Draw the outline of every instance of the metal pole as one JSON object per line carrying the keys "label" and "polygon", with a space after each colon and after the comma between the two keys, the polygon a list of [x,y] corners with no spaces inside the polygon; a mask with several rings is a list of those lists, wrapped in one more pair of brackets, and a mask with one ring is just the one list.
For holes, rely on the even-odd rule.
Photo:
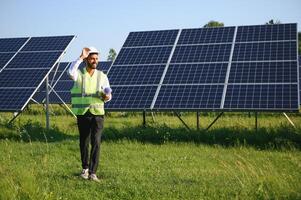
{"label": "metal pole", "polygon": [[209,130],[212,125],[222,116],[224,112],[221,112],[215,119],[206,129],[206,131]]}
{"label": "metal pole", "polygon": [[146,127],[146,111],[143,111],[143,127]]}
{"label": "metal pole", "polygon": [[199,131],[200,130],[199,117],[199,112],[196,112],[197,122],[197,130]]}
{"label": "metal pole", "polygon": [[189,127],[184,121],[181,117],[179,113],[175,112],[174,111],[175,114],[180,120],[189,131],[191,131]]}
{"label": "metal pole", "polygon": [[46,78],[46,128],[48,131],[50,126],[49,121],[49,89],[48,84],[49,80],[48,79],[48,75]]}
{"label": "metal pole", "polygon": [[257,133],[258,127],[258,122],[257,124],[258,121],[257,116],[257,112],[255,112],[255,130]]}
{"label": "metal pole", "polygon": [[287,115],[287,114],[283,112],[283,114],[287,119],[291,125],[295,128],[295,126],[293,122],[291,120]]}

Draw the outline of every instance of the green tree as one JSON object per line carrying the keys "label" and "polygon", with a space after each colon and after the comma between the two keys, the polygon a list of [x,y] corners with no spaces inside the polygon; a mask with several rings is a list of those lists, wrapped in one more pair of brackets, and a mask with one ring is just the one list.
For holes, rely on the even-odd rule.
{"label": "green tree", "polygon": [[277,24],[281,24],[281,21],[279,20],[274,20],[272,19],[264,24],[268,25],[271,24],[269,25]]}
{"label": "green tree", "polygon": [[107,61],[114,61],[116,57],[117,53],[116,52],[112,47],[109,51],[109,54],[107,58]]}
{"label": "green tree", "polygon": [[213,21],[210,21],[202,27],[205,27],[203,28],[214,27],[224,27],[224,23],[212,20]]}

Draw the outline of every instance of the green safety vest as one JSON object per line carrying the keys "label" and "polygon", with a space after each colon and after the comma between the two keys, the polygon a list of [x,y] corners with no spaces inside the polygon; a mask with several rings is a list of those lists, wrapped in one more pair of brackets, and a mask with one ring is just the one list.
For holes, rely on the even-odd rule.
{"label": "green safety vest", "polygon": [[101,97],[100,95],[102,91],[102,89],[103,81],[107,78],[104,76],[106,76],[102,71],[96,70],[92,76],[87,72],[86,68],[85,68],[81,70],[78,69],[78,77],[74,84],[73,88],[71,90],[71,94],[72,112],[76,115],[83,115],[89,110],[92,114],[97,115],[103,115],[105,114],[104,107],[104,102]]}

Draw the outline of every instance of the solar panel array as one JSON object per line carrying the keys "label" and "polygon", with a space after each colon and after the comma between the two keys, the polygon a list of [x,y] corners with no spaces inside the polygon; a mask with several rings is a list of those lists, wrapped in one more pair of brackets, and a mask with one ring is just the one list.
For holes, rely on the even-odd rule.
{"label": "solar panel array", "polygon": [[178,34],[178,30],[169,30],[165,31],[159,31],[137,32],[130,33],[115,61],[108,73],[108,77],[112,86],[113,93],[114,95],[113,100],[106,104],[106,108],[121,109],[141,109],[150,108],[152,102],[159,84],[167,62],[173,49],[173,45],[176,40]]}
{"label": "solar panel array", "polygon": [[[71,97],[70,90],[73,86],[74,81],[70,79],[70,78],[67,73],[67,71],[71,63],[72,62],[61,62],[57,64],[57,65],[49,75],[49,80],[50,86],[55,90],[50,89],[49,94],[49,103],[54,104],[71,103]],[[42,85],[42,86],[35,95],[34,98],[37,102],[42,103],[45,101],[46,95],[45,85]],[[102,70],[105,74],[107,71],[110,67],[112,63],[111,61],[100,61],[97,66],[97,69]],[[82,62],[79,68],[82,68],[86,65]]]}
{"label": "solar panel array", "polygon": [[0,38],[0,111],[22,111],[36,91],[40,86],[55,64],[63,54],[65,50],[74,37],[75,36],[56,36],[54,37],[42,37],[20,38]]}
{"label": "solar panel array", "polygon": [[189,29],[157,31],[131,32],[127,38],[120,52],[108,73],[109,79],[113,89],[113,99],[106,105],[107,109],[116,110],[149,110],[252,110],[297,111],[299,106],[298,87],[297,36],[297,24],[278,24],[276,25],[267,25]]}

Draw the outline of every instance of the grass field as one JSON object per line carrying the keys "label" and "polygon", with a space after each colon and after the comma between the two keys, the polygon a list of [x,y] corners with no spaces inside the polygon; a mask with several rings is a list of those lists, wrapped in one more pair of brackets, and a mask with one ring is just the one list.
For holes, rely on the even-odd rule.
{"label": "grass field", "polygon": [[296,123],[296,129],[291,128],[283,115],[266,113],[258,115],[258,132],[254,130],[254,116],[249,117],[244,113],[227,113],[219,119],[213,127],[207,132],[203,131],[217,115],[213,113],[202,113],[200,118],[201,126],[201,131],[196,131],[196,118],[195,113],[182,113],[182,117],[193,130],[188,132],[178,119],[170,113],[156,113],[154,123],[151,116],[147,116],[147,128],[142,128],[142,117],[140,113],[111,113],[106,117],[105,128],[102,140],[101,161],[97,174],[101,177],[101,183],[97,183],[80,179],[78,175],[81,169],[79,153],[78,136],[75,120],[72,116],[66,114],[62,108],[54,107],[51,119],[51,128],[48,132],[45,128],[45,115],[40,108],[31,105],[31,108],[19,116],[11,126],[6,123],[12,115],[5,113],[0,113],[0,199],[175,199],[301,199],[301,117],[295,114],[290,114],[291,119]]}

